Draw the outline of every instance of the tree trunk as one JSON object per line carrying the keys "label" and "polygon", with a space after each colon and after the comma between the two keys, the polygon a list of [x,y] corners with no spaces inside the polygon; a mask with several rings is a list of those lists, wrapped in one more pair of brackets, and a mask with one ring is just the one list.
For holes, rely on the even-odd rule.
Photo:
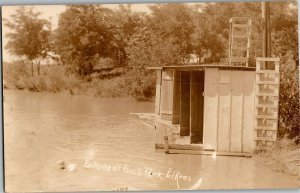
{"label": "tree trunk", "polygon": [[33,66],[33,61],[31,59],[31,65],[32,77],[34,75]]}
{"label": "tree trunk", "polygon": [[37,64],[38,76],[40,76],[40,61],[38,61]]}

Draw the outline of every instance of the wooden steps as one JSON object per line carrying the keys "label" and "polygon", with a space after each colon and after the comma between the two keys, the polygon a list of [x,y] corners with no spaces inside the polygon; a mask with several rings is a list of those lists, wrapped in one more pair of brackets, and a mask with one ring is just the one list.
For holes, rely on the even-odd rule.
{"label": "wooden steps", "polygon": [[230,30],[229,51],[229,65],[232,66],[244,66],[248,67],[250,48],[251,29],[252,21],[253,18],[235,17],[230,19]]}
{"label": "wooden steps", "polygon": [[[257,58],[256,63],[256,110],[255,119],[254,138],[256,150],[260,150],[264,149],[268,146],[272,145],[277,140],[278,120],[279,84],[280,84],[279,63],[279,58]],[[270,69],[269,70],[270,66],[274,66],[274,69]],[[273,63],[272,65],[269,63]]]}

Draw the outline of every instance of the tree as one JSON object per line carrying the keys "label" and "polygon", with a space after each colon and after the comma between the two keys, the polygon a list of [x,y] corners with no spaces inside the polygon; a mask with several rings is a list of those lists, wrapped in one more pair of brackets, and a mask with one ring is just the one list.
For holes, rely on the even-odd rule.
{"label": "tree", "polygon": [[120,66],[125,65],[127,64],[127,60],[128,58],[125,50],[128,45],[131,38],[138,30],[140,28],[146,25],[145,22],[145,13],[132,11],[130,3],[129,5],[119,5],[119,9],[114,10],[112,16],[111,20],[109,21],[113,27],[114,38],[113,43],[115,46],[115,50],[112,51],[110,57],[114,59],[116,65]]}
{"label": "tree", "polygon": [[[222,58],[226,58],[228,54],[228,50],[229,32],[229,19],[233,17],[261,17],[260,3],[256,2],[244,2],[236,3],[224,2],[222,3],[214,3],[196,4],[191,7],[192,13],[193,22],[195,25],[195,30],[192,36],[193,52],[199,57],[199,63],[203,58],[205,63],[212,63],[219,62]],[[253,21],[251,33],[257,36],[258,26],[258,21]],[[252,43],[252,50],[256,50],[257,46],[254,48],[253,40],[257,39],[257,37],[251,39]]]}
{"label": "tree", "polygon": [[288,53],[281,58],[280,73],[280,81],[281,79],[280,85],[279,108],[279,136],[281,137],[286,136],[290,138],[296,138],[298,144],[300,141],[300,121],[299,123],[300,115],[299,92],[299,64],[295,63],[293,59],[293,53]]}
{"label": "tree", "polygon": [[39,59],[43,58],[47,56],[47,52],[49,48],[48,38],[50,34],[51,30],[50,22],[47,20],[39,18],[40,14],[39,12],[33,12],[32,8],[26,9],[25,7],[21,7],[16,10],[16,14],[11,15],[11,20],[6,19],[4,24],[9,28],[10,28],[11,32],[7,33],[6,36],[9,40],[5,48],[9,50],[10,53],[21,57],[25,57],[31,61],[32,67],[32,77],[33,75],[33,64],[35,60],[38,65],[38,76],[40,72],[40,63]]}
{"label": "tree", "polygon": [[271,15],[273,18],[272,27],[273,31],[272,36],[272,49],[273,55],[281,58],[280,73],[280,85],[279,108],[279,136],[285,136],[296,139],[296,143],[300,143],[300,133],[299,129],[300,125],[299,118],[300,120],[299,88],[299,62],[298,39],[298,28],[297,13],[298,15],[297,2],[295,1],[290,1],[286,2],[275,2],[271,3]]}
{"label": "tree", "polygon": [[112,13],[110,9],[104,8],[100,5],[72,5],[67,7],[66,11],[61,14],[59,18],[58,28],[55,32],[54,50],[61,56],[63,63],[68,65],[71,70],[76,72],[82,76],[89,75],[92,71],[94,66],[101,57],[108,57],[115,46],[112,44],[114,36],[112,28],[107,21],[111,18]]}
{"label": "tree", "polygon": [[155,32],[148,27],[144,27],[137,30],[135,34],[131,37],[127,47],[126,48],[126,52],[128,59],[128,65],[136,67],[159,66],[163,66],[172,64],[175,65],[180,63],[178,55],[180,55],[179,46],[174,43],[171,38],[167,38],[163,39],[162,37],[156,35]]}
{"label": "tree", "polygon": [[[174,64],[185,64],[189,59],[192,52],[191,36],[194,30],[194,26],[192,20],[191,13],[190,15],[191,9],[187,5],[183,4],[160,4],[158,5],[150,6],[152,13],[149,20],[149,27],[153,32],[156,37],[159,37],[158,42],[161,42],[160,47],[165,47],[164,52],[174,52],[174,47],[177,47],[175,59],[177,63]],[[171,61],[164,65],[174,65]],[[164,46],[171,45],[167,47]],[[171,53],[168,55],[172,55]]]}
{"label": "tree", "polygon": [[295,0],[290,2],[277,2],[271,3],[271,9],[272,11],[271,16],[273,17],[272,24],[272,51],[275,56],[283,57],[283,56],[292,54],[292,57],[298,66],[299,64],[298,41],[298,26],[297,13],[298,15],[297,3]]}

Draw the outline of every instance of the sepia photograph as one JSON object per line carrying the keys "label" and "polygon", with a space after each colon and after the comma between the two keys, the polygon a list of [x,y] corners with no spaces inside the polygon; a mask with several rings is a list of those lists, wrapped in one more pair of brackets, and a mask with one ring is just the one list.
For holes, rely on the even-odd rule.
{"label": "sepia photograph", "polygon": [[294,0],[282,1],[222,2],[107,4],[29,5],[1,5],[2,59],[3,137],[4,192],[136,191],[197,190],[300,189],[300,133],[298,23],[298,2]]}

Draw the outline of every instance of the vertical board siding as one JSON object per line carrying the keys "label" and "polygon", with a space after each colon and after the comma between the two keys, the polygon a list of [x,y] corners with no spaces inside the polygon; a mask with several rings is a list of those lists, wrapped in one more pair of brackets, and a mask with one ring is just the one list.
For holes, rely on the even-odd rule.
{"label": "vertical board siding", "polygon": [[232,71],[231,74],[231,117],[230,144],[230,152],[242,152],[242,136],[243,130],[242,132],[243,122],[243,89],[244,85],[243,82],[244,80],[243,71]]}
{"label": "vertical board siding", "polygon": [[173,113],[172,124],[179,124],[180,108],[180,73],[179,71],[175,71],[174,74],[174,86],[173,103]]}
{"label": "vertical board siding", "polygon": [[190,72],[181,71],[181,79],[180,98],[180,136],[189,136],[190,134]]}
{"label": "vertical board siding", "polygon": [[[174,125],[180,123],[180,136],[191,136],[191,143],[201,143],[203,138],[203,146],[204,150],[215,150],[219,152],[242,152],[247,153],[253,151],[254,145],[253,137],[254,133],[255,95],[255,71],[223,70],[216,68],[205,68],[205,77],[203,72],[174,72],[173,70],[163,71],[157,71],[156,95],[155,113],[161,115],[162,119],[172,121]],[[163,139],[164,131],[157,128],[155,143],[163,143]],[[202,94],[204,88],[204,100]],[[203,128],[199,127],[203,124]]]}
{"label": "vertical board siding", "polygon": [[253,150],[254,140],[253,142],[254,123],[255,103],[255,72],[249,71],[244,71],[244,79],[243,84],[244,82],[244,87],[243,112],[243,123],[242,144],[242,152],[252,152]]}
{"label": "vertical board siding", "polygon": [[230,131],[231,125],[230,127],[231,118],[230,113],[231,115],[231,71],[221,70],[219,71],[220,75],[219,93],[218,118],[219,118],[218,122],[219,128],[218,126],[217,139],[217,151],[222,152],[228,152],[230,151],[229,147],[230,141]]}
{"label": "vertical board siding", "polygon": [[190,117],[191,143],[202,143],[203,141],[203,105],[204,101],[202,93],[203,93],[204,89],[204,72],[202,71],[193,71],[192,73],[191,71],[190,86]]}
{"label": "vertical board siding", "polygon": [[217,139],[218,117],[218,101],[219,79],[219,70],[216,68],[207,68],[206,67],[205,72],[204,101],[204,129],[203,133],[204,137],[203,142],[204,149],[216,150],[217,143]]}
{"label": "vertical board siding", "polygon": [[161,91],[161,75],[162,71],[161,70],[157,70],[156,81],[156,92],[155,107],[155,114],[160,115],[160,107]]}
{"label": "vertical board siding", "polygon": [[162,73],[162,80],[161,99],[161,110],[160,115],[161,113],[161,119],[171,121],[172,119],[173,100],[173,84],[174,86],[173,79],[173,70],[164,70]]}

